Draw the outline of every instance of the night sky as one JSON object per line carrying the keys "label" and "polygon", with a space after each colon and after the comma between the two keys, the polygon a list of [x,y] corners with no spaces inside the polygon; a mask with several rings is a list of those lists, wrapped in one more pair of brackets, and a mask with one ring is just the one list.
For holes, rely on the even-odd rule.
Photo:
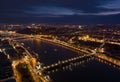
{"label": "night sky", "polygon": [[120,23],[120,0],[0,0],[0,23],[50,23],[67,24],[116,24]]}

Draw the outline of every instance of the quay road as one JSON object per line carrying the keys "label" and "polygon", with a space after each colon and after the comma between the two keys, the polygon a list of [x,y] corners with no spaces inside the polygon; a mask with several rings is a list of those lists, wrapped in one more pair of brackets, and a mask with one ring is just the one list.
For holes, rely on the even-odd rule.
{"label": "quay road", "polygon": [[[66,48],[79,53],[80,52],[82,52],[86,54],[90,54],[91,53],[96,54],[95,57],[96,59],[96,57],[103,60],[118,66],[120,67],[120,60],[118,60],[114,58],[113,58],[101,53],[99,56],[99,53],[96,52],[96,50],[86,49],[81,49],[74,46],[70,44],[59,40],[53,39],[51,39],[41,38],[41,35],[35,35],[29,36],[31,35],[26,35],[24,34],[24,36],[23,35],[23,34],[16,34],[19,36],[23,36],[21,37],[30,38],[41,39],[43,41],[53,44],[64,47],[65,48]],[[110,44],[114,44],[113,42],[109,42]],[[119,45],[119,43],[116,44],[115,42],[116,45]]]}
{"label": "quay road", "polygon": [[29,52],[24,46],[25,45],[20,44],[19,42],[15,42],[14,40],[14,42],[11,40],[9,40],[9,42],[18,53],[18,49],[17,51],[16,47],[21,47],[24,51],[28,57],[32,58],[32,56]]}
{"label": "quay road", "polygon": [[[108,62],[114,64],[113,67],[114,65],[119,66],[119,70],[120,68],[120,60],[113,58],[101,53],[97,53],[96,50],[90,50],[92,49],[85,50],[87,49],[83,50],[82,50],[71,45],[67,43],[60,41],[56,40],[52,40],[43,38],[41,38],[41,40],[51,43],[53,43],[57,45],[60,45],[66,47],[71,50],[71,49],[76,52],[76,51],[80,52],[78,51],[83,52],[87,54],[94,54],[94,57],[96,57],[103,60]],[[90,51],[90,52],[89,53],[89,51]]]}
{"label": "quay road", "polygon": [[10,46],[11,44],[13,48],[17,51],[20,51],[16,49],[18,48],[15,47],[21,47],[24,51],[25,57],[23,54],[23,57],[19,59],[14,60],[12,61],[12,65],[14,73],[14,75],[16,79],[17,82],[22,82],[21,78],[22,80],[20,72],[19,73],[16,67],[18,64],[22,63],[27,64],[27,66],[29,70],[31,75],[35,82],[51,82],[47,80],[46,80],[44,75],[41,75],[41,76],[37,74],[34,70],[36,70],[36,61],[37,63],[36,58],[33,58],[32,56],[25,47],[21,44],[17,42],[13,41],[10,39],[9,40]]}
{"label": "quay road", "polygon": [[97,57],[102,59],[106,61],[116,65],[119,66],[120,66],[120,60],[112,58],[113,57],[109,57],[104,54],[100,54],[95,57]]}
{"label": "quay road", "polygon": [[[89,53],[96,54],[95,57],[95,58],[98,57],[96,58],[101,59],[106,62],[106,61],[110,63],[111,65],[111,63],[120,67],[120,60],[113,58],[101,53],[101,54],[96,52],[96,50],[89,49],[87,48],[88,49],[78,48],[68,43],[58,40],[54,39],[48,39],[40,37],[45,35],[32,35],[32,36],[24,34],[24,37],[23,34],[17,34],[17,35],[22,37],[29,38],[41,39],[41,40],[49,43],[52,44],[64,47],[65,48],[66,48],[75,52],[76,52],[80,53],[78,52],[82,53],[82,52],[86,54],[91,54]],[[113,44],[119,45],[119,43],[111,42],[108,43]]]}
{"label": "quay road", "polygon": [[54,40],[56,39],[52,40],[43,38],[40,38],[41,40],[49,43],[52,44],[59,46],[61,46],[72,51],[79,53],[89,54],[90,53],[89,49],[88,51],[84,49],[77,48],[73,46],[72,45],[65,42],[58,40]]}

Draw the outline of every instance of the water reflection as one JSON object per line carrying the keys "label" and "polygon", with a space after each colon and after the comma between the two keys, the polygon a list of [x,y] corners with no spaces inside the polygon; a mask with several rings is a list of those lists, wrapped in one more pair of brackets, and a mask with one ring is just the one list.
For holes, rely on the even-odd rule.
{"label": "water reflection", "polygon": [[73,70],[77,67],[79,66],[83,66],[84,64],[85,63],[86,63],[94,59],[94,57],[90,57],[92,58],[89,58],[86,60],[81,61],[73,63],[70,63],[70,64],[63,67],[61,67],[48,71],[47,70],[47,74],[55,73],[55,72],[68,70],[72,71]]}
{"label": "water reflection", "polygon": [[[100,55],[98,59],[97,56],[95,59],[100,62],[110,66],[116,68],[114,69],[119,69],[120,71],[120,67],[118,63],[116,65],[116,62],[112,62],[117,60],[112,58],[106,57],[104,56],[103,58],[103,54],[101,57]],[[108,59],[104,59],[104,57],[106,58]]]}
{"label": "water reflection", "polygon": [[[107,63],[109,62],[102,60],[104,59],[96,58],[96,60],[92,59],[91,61],[91,59],[87,61],[76,62],[67,66],[65,66],[61,68],[46,72],[50,75],[51,79],[52,77],[53,82],[82,82],[80,81],[85,82],[92,82],[90,81],[95,82],[120,82],[119,75],[120,77],[120,70],[119,70],[120,68],[116,66],[111,63]],[[29,39],[29,40],[27,39],[25,40],[21,40],[21,42],[22,42],[27,46],[25,47],[30,47],[31,49],[32,50],[39,54],[39,61],[43,62],[46,65],[44,66],[48,65],[52,65],[51,64],[59,61],[60,60],[65,60],[73,57],[77,57],[78,55],[78,53],[76,53],[67,49],[66,49],[63,47],[53,45],[48,43],[42,42],[38,39],[38,40]]]}

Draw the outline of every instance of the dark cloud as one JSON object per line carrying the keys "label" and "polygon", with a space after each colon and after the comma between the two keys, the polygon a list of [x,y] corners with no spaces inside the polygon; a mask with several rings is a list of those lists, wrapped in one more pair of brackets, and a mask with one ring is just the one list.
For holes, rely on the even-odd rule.
{"label": "dark cloud", "polygon": [[[54,23],[110,23],[119,23],[120,19],[120,1],[118,0],[0,0],[0,22],[20,22],[27,22],[27,23],[31,22],[35,22]],[[111,19],[117,19],[115,20],[109,20]]]}

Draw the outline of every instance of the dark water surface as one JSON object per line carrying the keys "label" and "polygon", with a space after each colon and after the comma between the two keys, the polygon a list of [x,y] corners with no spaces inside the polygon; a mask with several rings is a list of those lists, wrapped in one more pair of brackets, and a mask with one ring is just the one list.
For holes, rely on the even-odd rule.
{"label": "dark water surface", "polygon": [[[113,67],[102,63],[96,60],[92,60],[88,62],[73,68],[71,72],[71,70],[63,70],[50,74],[50,76],[53,81],[54,82],[120,82],[120,70],[117,69]],[[47,65],[60,61],[58,60],[64,60],[69,58],[79,56],[77,55],[82,55],[64,48],[62,47],[51,44],[45,42],[39,41],[41,40],[29,39],[30,40],[26,39],[22,39],[24,40],[20,40],[18,41],[23,42],[26,47],[30,47],[30,49],[31,49],[35,52],[39,54],[39,61],[43,62],[46,66]]]}

